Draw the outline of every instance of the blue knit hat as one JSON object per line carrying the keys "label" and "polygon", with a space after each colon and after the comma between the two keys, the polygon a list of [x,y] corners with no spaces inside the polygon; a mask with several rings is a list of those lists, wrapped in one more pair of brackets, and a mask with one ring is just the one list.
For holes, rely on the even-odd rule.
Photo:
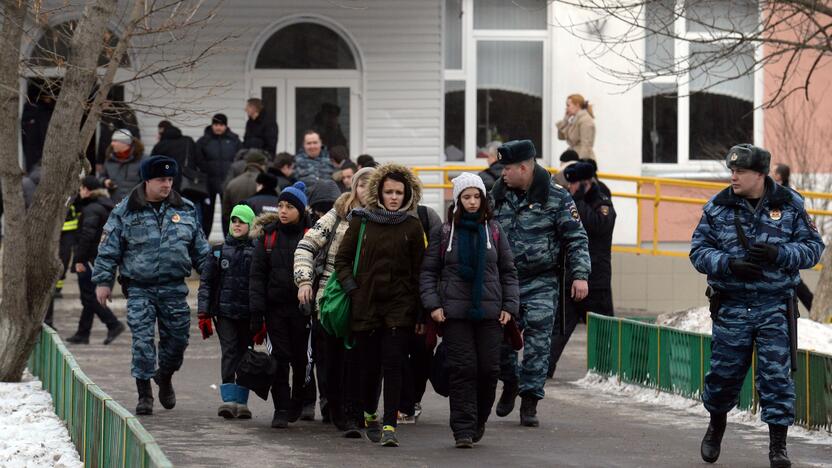
{"label": "blue knit hat", "polygon": [[283,189],[278,197],[279,201],[287,201],[297,208],[300,212],[304,212],[308,201],[305,193],[306,185],[302,182],[299,181],[292,185]]}

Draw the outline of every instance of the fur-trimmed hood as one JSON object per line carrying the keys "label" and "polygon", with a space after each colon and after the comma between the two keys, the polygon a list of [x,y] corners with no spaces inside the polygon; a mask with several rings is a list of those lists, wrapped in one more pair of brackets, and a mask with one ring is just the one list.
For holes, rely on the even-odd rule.
{"label": "fur-trimmed hood", "polygon": [[250,228],[249,238],[254,239],[261,237],[263,235],[265,227],[271,224],[279,221],[279,217],[278,213],[272,212],[266,212],[256,217],[252,223],[251,230]]}
{"label": "fur-trimmed hood", "polygon": [[350,207],[346,205],[349,198],[350,198],[351,192],[345,192],[338,197],[335,202],[333,206],[339,218],[345,219],[350,210]]}
{"label": "fur-trimmed hood", "polygon": [[381,182],[387,175],[398,172],[403,174],[412,193],[410,199],[402,206],[401,210],[406,211],[410,211],[416,208],[421,201],[422,193],[422,185],[420,181],[410,169],[405,166],[394,163],[388,163],[380,166],[369,176],[368,185],[368,197],[369,199],[368,208],[373,209],[379,208],[384,209],[381,199],[380,186]]}

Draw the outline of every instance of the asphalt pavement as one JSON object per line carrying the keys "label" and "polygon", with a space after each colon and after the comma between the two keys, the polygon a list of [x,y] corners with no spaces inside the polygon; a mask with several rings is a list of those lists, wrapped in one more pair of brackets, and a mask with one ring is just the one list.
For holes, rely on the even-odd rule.
{"label": "asphalt pavement", "polygon": [[[554,380],[547,381],[546,398],[538,406],[541,428],[521,428],[517,409],[506,418],[491,417],[483,440],[472,450],[455,449],[448,421],[448,401],[429,388],[422,403],[423,413],[417,424],[398,426],[400,448],[383,448],[364,439],[344,439],[332,425],[322,425],[319,412],[315,422],[298,422],[283,430],[271,429],[272,405],[251,394],[252,420],[225,420],[217,416],[220,353],[216,336],[202,341],[193,313],[190,342],[182,370],[173,376],[178,402],[174,410],[164,410],[156,400],[154,415],[139,418],[176,467],[232,467],[333,466],[345,467],[430,466],[524,467],[529,466],[596,467],[671,467],[708,466],[699,458],[699,444],[708,421],[689,413],[626,400],[596,390],[584,389],[572,383],[585,375],[586,328],[578,326],[565,352]],[[107,332],[103,324],[96,320],[89,345],[68,345],[81,367],[100,387],[132,413],[136,402],[135,382],[130,375],[130,335],[128,330],[111,345],[101,344]],[[730,422],[718,466],[766,467],[768,437],[766,431]],[[788,443],[794,466],[832,466],[832,444],[819,444],[792,437]],[[55,324],[62,338],[73,334],[81,311],[74,279],[70,275],[64,296],[56,301]],[[112,307],[118,317],[125,317],[125,300],[117,298]],[[196,282],[190,282],[192,309],[195,299]]]}

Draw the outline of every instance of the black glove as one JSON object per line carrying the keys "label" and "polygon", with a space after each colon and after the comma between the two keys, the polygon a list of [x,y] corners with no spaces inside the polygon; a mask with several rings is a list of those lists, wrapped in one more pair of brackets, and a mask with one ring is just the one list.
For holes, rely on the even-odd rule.
{"label": "black glove", "polygon": [[748,281],[756,281],[763,278],[763,271],[761,266],[755,263],[749,262],[747,261],[734,259],[729,261],[729,266],[731,273],[732,273],[739,278]]}
{"label": "black glove", "polygon": [[779,247],[775,245],[764,243],[754,243],[748,250],[748,256],[749,260],[763,266],[775,264],[779,254]]}

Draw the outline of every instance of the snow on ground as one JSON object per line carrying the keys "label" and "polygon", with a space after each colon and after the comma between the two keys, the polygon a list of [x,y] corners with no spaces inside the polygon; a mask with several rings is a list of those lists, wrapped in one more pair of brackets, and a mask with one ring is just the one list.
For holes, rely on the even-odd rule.
{"label": "snow on ground", "polygon": [[[821,353],[832,356],[832,325],[822,324],[806,318],[799,318],[798,323],[798,348]],[[712,324],[708,307],[704,307],[658,315],[656,324],[698,333],[711,334]]]}
{"label": "snow on ground", "polygon": [[38,468],[42,467],[73,468],[84,466],[63,422],[54,412],[51,395],[42,388],[41,382],[26,371],[21,383],[0,383],[0,466],[11,468]]}
{"label": "snow on ground", "polygon": [[[582,388],[595,391],[599,391],[625,399],[629,402],[634,402],[658,406],[674,410],[678,410],[707,420],[708,414],[701,401],[652,389],[622,382],[618,384],[617,377],[608,377],[589,371],[583,378],[572,383]],[[832,444],[832,433],[824,430],[809,430],[799,426],[795,426],[789,429],[789,437],[799,437],[809,443],[825,445]],[[758,414],[753,414],[749,411],[743,411],[735,408],[728,415],[729,422],[753,427],[768,432],[768,426],[760,420]]]}

